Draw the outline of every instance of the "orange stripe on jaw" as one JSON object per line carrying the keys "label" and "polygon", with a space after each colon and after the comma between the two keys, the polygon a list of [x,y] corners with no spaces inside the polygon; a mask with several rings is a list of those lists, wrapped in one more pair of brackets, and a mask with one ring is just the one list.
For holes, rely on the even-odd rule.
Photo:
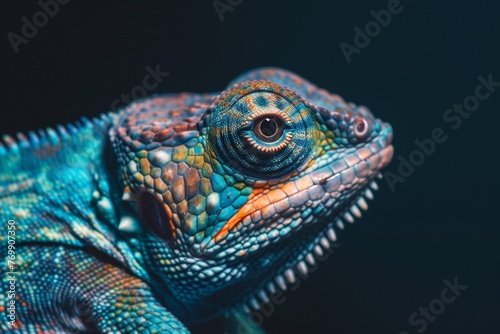
{"label": "orange stripe on jaw", "polygon": [[249,201],[245,205],[241,207],[235,215],[229,219],[222,229],[218,231],[216,235],[212,239],[213,241],[218,242],[226,237],[230,230],[239,224],[244,218],[248,216],[254,212],[262,209],[287,197],[288,195],[281,189],[274,189],[270,191],[266,194],[261,196],[256,197],[256,195],[263,192],[263,188],[257,188],[251,193]]}
{"label": "orange stripe on jaw", "polygon": [[234,228],[243,218],[255,211],[255,209],[252,202],[247,202],[234,216],[229,219],[222,229],[218,231],[216,235],[211,239],[216,242],[217,242],[221,240],[226,237],[230,229]]}

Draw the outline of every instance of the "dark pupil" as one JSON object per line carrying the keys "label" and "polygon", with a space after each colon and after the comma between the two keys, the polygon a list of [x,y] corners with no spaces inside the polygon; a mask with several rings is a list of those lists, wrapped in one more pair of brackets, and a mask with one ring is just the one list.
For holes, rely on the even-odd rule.
{"label": "dark pupil", "polygon": [[260,126],[260,130],[262,133],[263,134],[268,137],[271,137],[276,133],[277,129],[277,124],[275,120],[274,119],[266,118],[261,122]]}
{"label": "dark pupil", "polygon": [[262,116],[254,120],[253,132],[259,139],[265,142],[271,143],[277,141],[282,136],[284,129],[283,122],[279,117],[273,116]]}

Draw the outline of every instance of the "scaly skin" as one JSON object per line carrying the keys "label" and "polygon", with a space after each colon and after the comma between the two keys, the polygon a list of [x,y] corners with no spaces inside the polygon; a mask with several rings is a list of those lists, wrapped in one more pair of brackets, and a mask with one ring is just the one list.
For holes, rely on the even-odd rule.
{"label": "scaly skin", "polygon": [[179,333],[188,332],[183,324],[204,321],[235,309],[249,310],[268,298],[266,294],[295,281],[295,272],[304,273],[315,261],[314,257],[336,240],[334,228],[342,228],[344,220],[351,222],[367,206],[364,197],[372,197],[369,186],[382,168],[388,164],[392,156],[392,131],[389,125],[374,118],[367,108],[344,102],[340,97],[319,89],[292,73],[277,69],[258,69],[240,76],[221,94],[184,94],[156,96],[135,102],[119,112],[91,121],[85,119],[75,126],[60,127],[17,138],[4,137],[5,146],[0,146],[1,254],[2,289],[0,309],[4,315],[7,301],[7,220],[15,220],[16,327],[11,328],[4,318],[0,323],[2,331],[38,333],[43,332],[102,332]]}

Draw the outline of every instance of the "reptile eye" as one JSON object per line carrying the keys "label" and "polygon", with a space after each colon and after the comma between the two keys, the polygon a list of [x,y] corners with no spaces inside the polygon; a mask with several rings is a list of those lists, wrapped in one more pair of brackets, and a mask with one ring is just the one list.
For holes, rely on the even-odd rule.
{"label": "reptile eye", "polygon": [[[244,177],[249,177],[253,180],[275,179],[295,171],[302,166],[305,161],[311,158],[313,148],[317,141],[316,134],[316,121],[313,111],[306,101],[287,88],[267,81],[250,81],[240,84],[234,85],[216,99],[211,107],[207,109],[200,130],[206,136],[211,153],[217,161],[225,163],[231,169],[240,173]],[[349,125],[352,131],[352,122],[346,121]]]}
{"label": "reptile eye", "polygon": [[365,140],[369,133],[369,125],[367,120],[363,118],[360,119],[355,122],[354,127],[354,134],[358,140]]}
{"label": "reptile eye", "polygon": [[284,130],[284,124],[280,117],[272,115],[265,115],[259,117],[254,120],[253,127],[253,131],[257,138],[266,143],[271,143],[276,141],[282,137]]}

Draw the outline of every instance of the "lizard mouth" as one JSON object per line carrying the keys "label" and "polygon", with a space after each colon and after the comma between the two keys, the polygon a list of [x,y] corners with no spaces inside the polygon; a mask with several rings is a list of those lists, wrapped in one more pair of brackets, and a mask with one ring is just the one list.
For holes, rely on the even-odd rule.
{"label": "lizard mouth", "polygon": [[[285,260],[288,264],[279,269],[275,275],[265,284],[261,286],[242,300],[234,309],[235,311],[240,310],[246,313],[261,310],[263,304],[270,303],[273,299],[273,295],[277,294],[279,290],[284,292],[294,285],[299,281],[307,278],[311,272],[315,271],[319,262],[325,261],[340,245],[337,241],[337,236],[335,229],[343,230],[349,224],[353,223],[362,216],[362,211],[368,211],[368,200],[373,200],[374,196],[374,191],[378,190],[377,180],[373,179],[363,187],[345,204],[340,208],[323,217],[328,223],[317,224],[305,227],[309,230],[306,235],[315,236],[302,241],[301,245],[295,248],[295,252],[292,252]],[[382,179],[382,174],[378,173],[376,177]]]}
{"label": "lizard mouth", "polygon": [[376,178],[382,178],[382,174],[378,171],[389,163],[392,157],[393,149],[391,144],[392,132],[386,137],[381,139],[382,149],[368,157],[363,161],[373,160],[375,155],[381,158],[369,179],[361,186],[349,195],[345,202],[326,211],[315,224],[304,224],[299,236],[296,232],[289,236],[293,240],[289,240],[286,244],[277,243],[270,245],[266,253],[271,254],[278,253],[282,256],[278,262],[286,264],[267,272],[272,279],[261,278],[265,283],[259,283],[258,287],[248,294],[235,306],[234,310],[240,310],[248,313],[260,310],[263,304],[270,303],[273,297],[279,290],[285,291],[300,280],[307,278],[310,272],[315,270],[318,262],[325,261],[338,245],[335,229],[343,229],[348,224],[353,223],[356,219],[361,217],[363,211],[368,209],[367,200],[373,200],[373,191],[378,189]]}

